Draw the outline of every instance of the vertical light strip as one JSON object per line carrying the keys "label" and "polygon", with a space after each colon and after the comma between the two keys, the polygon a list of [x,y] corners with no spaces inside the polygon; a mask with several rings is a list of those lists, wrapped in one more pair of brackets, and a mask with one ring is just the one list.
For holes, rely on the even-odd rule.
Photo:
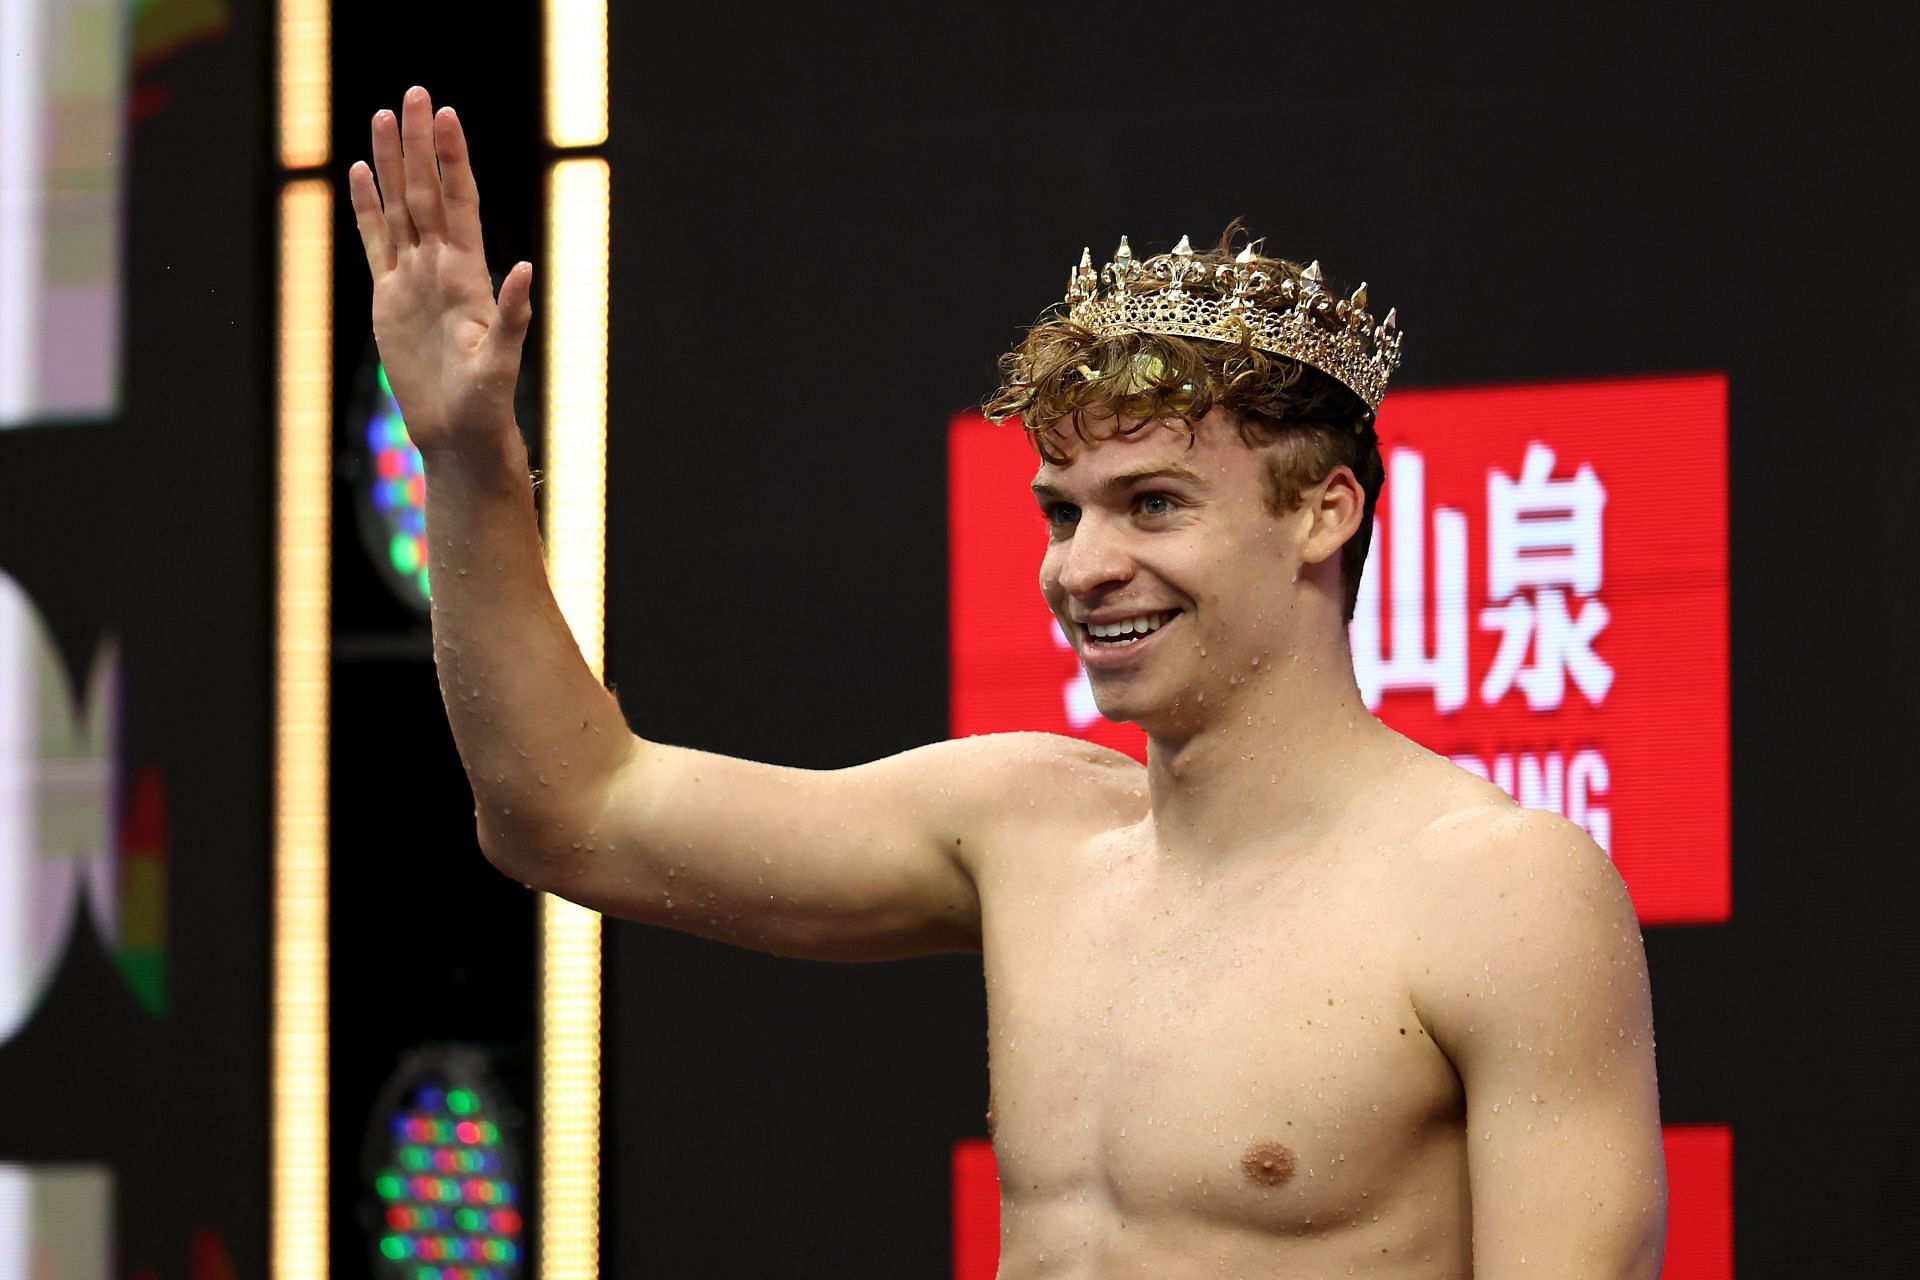
{"label": "vertical light strip", "polygon": [[274,804],[274,955],[271,1085],[271,1263],[273,1280],[322,1280],[328,1273],[328,970],[327,936],[331,441],[332,253],[335,210],[331,184],[322,178],[287,182],[281,192],[278,336],[278,506],[275,657],[276,697]]}
{"label": "vertical light strip", "polygon": [[331,14],[328,0],[278,0],[278,50],[279,96],[278,136],[281,166],[290,169],[316,168],[330,162],[330,115],[331,69],[329,47]]}
{"label": "vertical light strip", "polygon": [[[604,677],[606,432],[610,214],[610,170],[603,158],[559,160],[548,173],[545,312],[546,366],[544,519],[548,571],[556,598],[594,675]],[[601,922],[598,914],[553,896],[542,897],[541,1157],[541,1274],[545,1280],[593,1280],[598,1270],[601,984]]]}
{"label": "vertical light strip", "polygon": [[608,6],[605,0],[547,0],[544,9],[545,50],[544,75],[546,131],[549,144],[560,148],[594,147],[606,142],[608,134]]}

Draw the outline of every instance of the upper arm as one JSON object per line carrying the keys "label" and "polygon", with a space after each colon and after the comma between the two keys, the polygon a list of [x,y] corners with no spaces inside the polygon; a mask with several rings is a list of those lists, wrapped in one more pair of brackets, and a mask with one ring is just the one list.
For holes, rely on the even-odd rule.
{"label": "upper arm", "polygon": [[1550,813],[1525,810],[1503,814],[1454,864],[1421,930],[1428,944],[1414,981],[1416,1007],[1459,1073],[1466,1095],[1468,1157],[1476,1280],[1559,1276],[1624,1280],[1658,1276],[1665,1234],[1666,1182],[1654,1064],[1651,1001],[1643,946],[1631,900],[1609,858],[1577,825]]}
{"label": "upper arm", "polygon": [[980,861],[1007,843],[1009,817],[1034,812],[1017,798],[1032,787],[1072,784],[1077,744],[1035,733],[944,741],[848,769],[812,770],[765,764],[641,740],[610,781],[581,849],[557,860],[560,869],[546,889],[600,911],[784,955],[831,960],[875,960],[980,949],[981,903],[975,880]]}

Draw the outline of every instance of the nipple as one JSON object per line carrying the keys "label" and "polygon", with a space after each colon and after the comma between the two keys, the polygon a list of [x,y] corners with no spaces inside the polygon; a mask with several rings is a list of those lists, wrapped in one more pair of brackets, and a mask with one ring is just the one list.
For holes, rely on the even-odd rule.
{"label": "nipple", "polygon": [[1260,1142],[1248,1149],[1241,1162],[1241,1169],[1246,1178],[1257,1185],[1268,1187],[1278,1187],[1291,1180],[1296,1168],[1296,1157],[1287,1147],[1276,1142]]}

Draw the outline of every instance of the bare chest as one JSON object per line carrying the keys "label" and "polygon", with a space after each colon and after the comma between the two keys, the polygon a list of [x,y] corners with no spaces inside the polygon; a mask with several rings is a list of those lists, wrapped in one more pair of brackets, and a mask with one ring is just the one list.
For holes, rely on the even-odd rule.
{"label": "bare chest", "polygon": [[1260,1232],[1312,1233],[1376,1220],[1460,1113],[1457,1079],[1421,1026],[1406,994],[1399,920],[1379,861],[1316,859],[1213,876],[1174,869],[1122,841],[1099,840],[1058,872],[989,906],[986,946],[993,1132],[1009,1226],[1017,1231],[1022,1212],[1203,1222]]}

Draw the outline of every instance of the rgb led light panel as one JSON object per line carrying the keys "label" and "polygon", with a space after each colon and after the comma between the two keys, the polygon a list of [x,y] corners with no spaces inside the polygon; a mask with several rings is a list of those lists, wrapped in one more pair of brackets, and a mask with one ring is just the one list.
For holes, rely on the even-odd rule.
{"label": "rgb led light panel", "polygon": [[363,543],[383,580],[403,602],[423,613],[428,609],[429,589],[425,534],[425,479],[421,455],[411,442],[385,370],[375,358],[370,377],[362,376],[363,390],[355,417],[356,504]]}
{"label": "rgb led light panel", "polygon": [[390,1085],[369,1141],[369,1195],[363,1202],[363,1219],[372,1240],[376,1274],[406,1280],[511,1280],[526,1274],[526,1227],[516,1148],[509,1135],[518,1125],[505,1117],[496,1092],[471,1065],[449,1056],[438,1063],[402,1070],[397,1091]]}

